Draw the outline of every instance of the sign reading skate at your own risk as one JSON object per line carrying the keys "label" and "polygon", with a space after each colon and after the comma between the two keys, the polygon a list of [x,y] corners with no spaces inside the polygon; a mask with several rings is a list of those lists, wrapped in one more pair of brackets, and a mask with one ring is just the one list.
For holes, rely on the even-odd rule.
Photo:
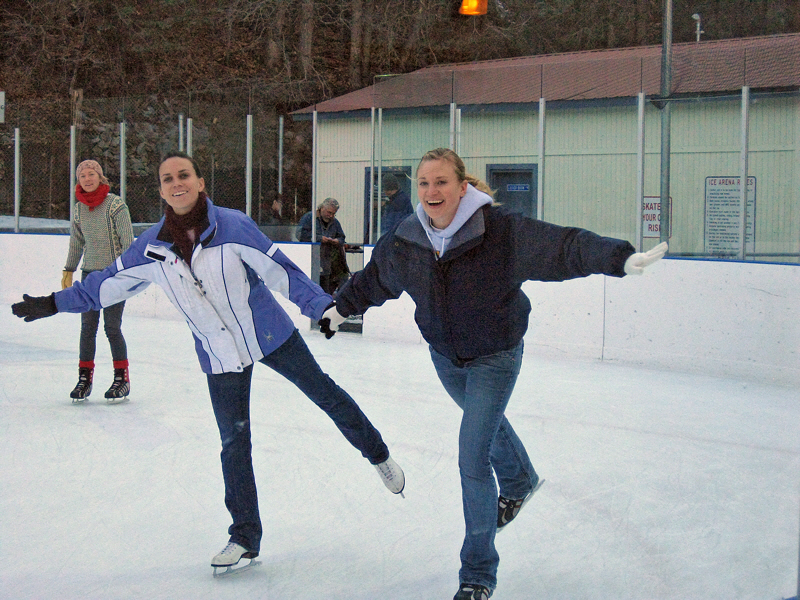
{"label": "sign reading skate at your own risk", "polygon": [[[646,239],[651,238],[660,239],[661,205],[660,196],[646,196],[643,198],[642,213],[642,237]],[[670,209],[673,203],[670,202]]]}
{"label": "sign reading skate at your own risk", "polygon": [[[707,254],[735,254],[739,252],[740,242],[741,198],[741,178],[737,176],[706,177],[705,184],[705,249]],[[746,241],[746,253],[750,254],[754,253],[755,241],[753,225],[755,217],[756,197],[756,178],[751,176],[747,181],[747,213],[745,237]]]}

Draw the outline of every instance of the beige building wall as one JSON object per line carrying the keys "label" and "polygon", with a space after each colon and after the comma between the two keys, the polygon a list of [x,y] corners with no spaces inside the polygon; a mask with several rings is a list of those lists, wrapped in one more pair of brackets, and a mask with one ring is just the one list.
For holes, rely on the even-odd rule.
{"label": "beige building wall", "polygon": [[[583,227],[606,235],[635,241],[637,226],[637,109],[636,105],[574,108],[546,107],[543,219],[554,223]],[[705,252],[706,177],[738,177],[740,169],[742,99],[736,95],[725,98],[675,102],[672,111],[671,147],[672,253],[702,256]],[[800,96],[753,97],[750,107],[749,140],[749,175],[756,178],[756,254],[800,252]],[[319,120],[318,196],[336,196],[343,204],[339,215],[349,240],[362,242],[365,172],[372,158],[373,129],[369,118]],[[501,112],[466,110],[462,113],[458,148],[469,172],[485,179],[488,164],[538,164],[538,106],[527,109]],[[450,145],[450,112],[415,115],[392,115],[388,110],[375,134],[375,165],[411,167],[412,177],[420,156],[431,148]],[[648,102],[645,113],[645,196],[660,196],[660,110]],[[764,260],[798,262],[798,258],[758,257]],[[644,248],[653,247],[659,239],[645,239]],[[417,203],[415,187],[412,183],[412,202]]]}

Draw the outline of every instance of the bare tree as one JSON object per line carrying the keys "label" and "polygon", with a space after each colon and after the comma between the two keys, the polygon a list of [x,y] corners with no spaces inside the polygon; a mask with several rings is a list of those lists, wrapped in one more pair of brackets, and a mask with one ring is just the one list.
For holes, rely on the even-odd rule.
{"label": "bare tree", "polygon": [[361,65],[362,49],[364,29],[364,21],[363,0],[350,0],[351,15],[350,24],[350,42],[349,65],[349,78],[350,84],[353,89],[360,87],[362,78]]}
{"label": "bare tree", "polygon": [[[293,102],[311,102],[369,84],[375,74],[399,73],[438,63],[481,60],[524,55],[660,43],[662,0],[490,0],[487,16],[465,17],[457,14],[458,0],[226,0],[195,0],[191,2],[171,0],[8,0],[0,4],[0,86],[16,98],[65,98],[74,89],[83,89],[86,97],[135,95],[238,85],[278,85],[294,89]],[[793,0],[674,0],[674,41],[691,41],[694,37],[693,11],[702,13],[706,39],[800,31],[800,2]]]}
{"label": "bare tree", "polygon": [[304,80],[309,79],[313,70],[313,61],[314,19],[314,0],[302,0],[298,16],[299,42],[298,52]]}

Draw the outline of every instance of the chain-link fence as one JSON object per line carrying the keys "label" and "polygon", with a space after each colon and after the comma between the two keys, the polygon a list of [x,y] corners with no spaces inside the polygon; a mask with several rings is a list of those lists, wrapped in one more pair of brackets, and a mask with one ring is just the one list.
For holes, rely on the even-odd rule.
{"label": "chain-link fence", "polygon": [[[84,99],[79,92],[64,101],[7,102],[5,123],[0,124],[0,215],[15,215],[15,199],[19,202],[20,217],[67,221],[70,213],[71,147],[74,143],[74,163],[90,158],[99,161],[110,183],[112,192],[124,196],[135,224],[155,223],[164,212],[158,189],[157,169],[162,156],[169,151],[188,150],[199,163],[209,193],[217,205],[247,211],[248,118],[250,114],[251,168],[249,213],[256,222],[271,231],[273,239],[287,238],[300,217],[311,208],[311,123],[282,119],[275,101],[276,90],[245,88],[155,96],[102,99]],[[28,222],[27,230],[37,226]]]}

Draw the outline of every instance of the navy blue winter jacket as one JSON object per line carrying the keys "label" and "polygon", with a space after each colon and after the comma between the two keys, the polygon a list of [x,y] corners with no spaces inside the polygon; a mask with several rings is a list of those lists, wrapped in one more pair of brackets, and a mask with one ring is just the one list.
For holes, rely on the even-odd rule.
{"label": "navy blue winter jacket", "polygon": [[425,340],[437,351],[457,364],[512,348],[519,343],[527,329],[531,303],[520,287],[525,280],[560,281],[596,274],[623,277],[625,260],[636,251],[627,241],[604,237],[583,229],[559,226],[526,217],[500,206],[484,206],[476,211],[453,237],[445,253],[437,260],[430,241],[416,215],[409,216],[390,234],[380,239],[367,266],[352,277],[337,294],[337,310],[344,316],[363,313],[371,306],[378,306],[407,292],[416,304],[415,319]]}

